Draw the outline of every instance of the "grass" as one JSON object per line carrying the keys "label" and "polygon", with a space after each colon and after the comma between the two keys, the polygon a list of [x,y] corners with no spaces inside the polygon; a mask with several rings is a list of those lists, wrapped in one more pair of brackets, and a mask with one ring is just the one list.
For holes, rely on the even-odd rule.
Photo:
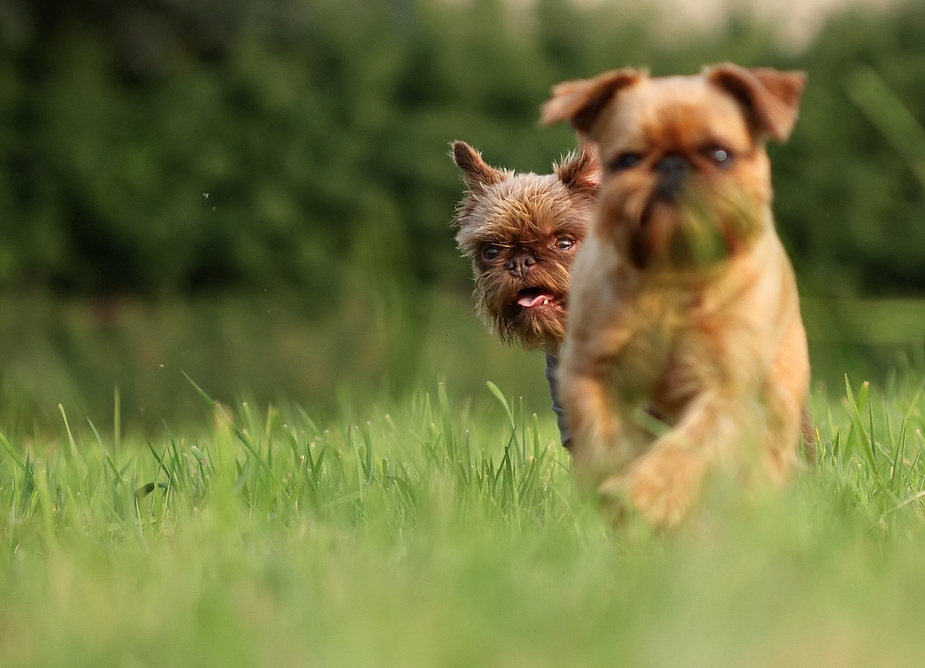
{"label": "grass", "polygon": [[877,387],[850,381],[834,396],[813,396],[822,451],[817,470],[804,472],[786,492],[760,497],[716,489],[692,523],[671,535],[654,535],[634,523],[614,531],[602,524],[594,507],[578,498],[550,415],[535,416],[494,385],[469,402],[453,399],[443,385],[419,390],[400,403],[370,407],[366,421],[319,424],[298,407],[221,406],[199,390],[204,418],[195,429],[150,439],[118,433],[119,415],[107,430],[72,419],[62,409],[60,431],[42,442],[0,442],[0,664],[7,666],[285,665],[520,666],[549,665],[911,665],[921,657],[920,603],[925,593],[925,522],[924,401],[921,381],[910,374]]}

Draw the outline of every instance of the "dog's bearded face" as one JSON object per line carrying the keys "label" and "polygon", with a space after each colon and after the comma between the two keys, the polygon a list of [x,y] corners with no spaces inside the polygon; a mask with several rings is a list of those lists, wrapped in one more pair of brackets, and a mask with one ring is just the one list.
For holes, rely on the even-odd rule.
{"label": "dog's bearded face", "polygon": [[597,160],[589,153],[579,153],[567,158],[549,175],[519,174],[487,166],[476,151],[461,141],[453,144],[453,158],[462,170],[469,190],[460,204],[455,221],[459,228],[456,238],[458,246],[471,261],[475,282],[474,297],[477,309],[491,331],[506,343],[515,343],[527,349],[538,348],[554,351],[563,340],[572,261],[589,228],[599,176]]}

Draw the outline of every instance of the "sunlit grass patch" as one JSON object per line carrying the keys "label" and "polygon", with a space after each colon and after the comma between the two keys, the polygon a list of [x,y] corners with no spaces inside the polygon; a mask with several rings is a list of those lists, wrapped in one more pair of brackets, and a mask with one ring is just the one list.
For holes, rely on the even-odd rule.
{"label": "sunlit grass patch", "polygon": [[57,438],[28,446],[0,438],[0,573],[0,663],[7,665],[596,665],[618,663],[650,665],[862,665],[911,661],[918,655],[917,609],[925,588],[922,565],[925,422],[921,382],[911,378],[884,389],[848,379],[843,392],[813,396],[821,457],[785,491],[762,498],[709,500],[695,521],[673,534],[653,534],[636,525],[612,529],[577,494],[551,416],[535,416],[496,386],[468,402],[453,400],[441,384],[423,388],[401,403],[370,407],[366,420],[319,423],[299,406],[220,405],[202,391],[203,422],[195,429],[145,441],[126,435],[117,446],[111,433],[81,425],[65,411]]}

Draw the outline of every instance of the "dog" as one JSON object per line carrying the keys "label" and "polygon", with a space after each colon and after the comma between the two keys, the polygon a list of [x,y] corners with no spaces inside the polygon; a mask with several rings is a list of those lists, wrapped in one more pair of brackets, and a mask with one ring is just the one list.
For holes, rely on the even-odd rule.
{"label": "dog", "polygon": [[542,124],[567,120],[582,136],[598,145],[604,170],[593,224],[573,269],[567,329],[559,371],[560,392],[573,437],[573,467],[580,486],[597,493],[603,505],[620,518],[630,509],[658,528],[677,525],[689,514],[709,473],[723,467],[748,481],[783,484],[794,471],[810,376],[808,349],[793,269],[775,230],[767,140],[786,141],[796,122],[806,77],[802,72],[742,67],[728,63],[705,67],[698,76],[651,77],[641,70],[623,69],[557,85],[541,111]]}
{"label": "dog", "polygon": [[546,353],[547,376],[563,444],[568,448],[571,441],[559,398],[555,378],[559,352],[564,337],[572,262],[590,227],[600,180],[600,164],[593,145],[586,145],[554,165],[552,174],[521,173],[489,166],[478,151],[462,140],[451,144],[451,157],[461,171],[467,190],[457,207],[453,225],[457,228],[456,241],[460,250],[471,262],[474,280],[474,299],[477,310],[490,331],[505,343],[518,345],[525,349],[541,349]]}

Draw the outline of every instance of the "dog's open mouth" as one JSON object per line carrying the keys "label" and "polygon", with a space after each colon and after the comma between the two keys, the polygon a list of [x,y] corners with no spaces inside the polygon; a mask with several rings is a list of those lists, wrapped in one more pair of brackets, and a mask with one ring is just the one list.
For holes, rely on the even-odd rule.
{"label": "dog's open mouth", "polygon": [[534,309],[558,305],[560,301],[559,297],[550,290],[540,287],[533,287],[520,290],[517,294],[516,304],[525,309]]}

